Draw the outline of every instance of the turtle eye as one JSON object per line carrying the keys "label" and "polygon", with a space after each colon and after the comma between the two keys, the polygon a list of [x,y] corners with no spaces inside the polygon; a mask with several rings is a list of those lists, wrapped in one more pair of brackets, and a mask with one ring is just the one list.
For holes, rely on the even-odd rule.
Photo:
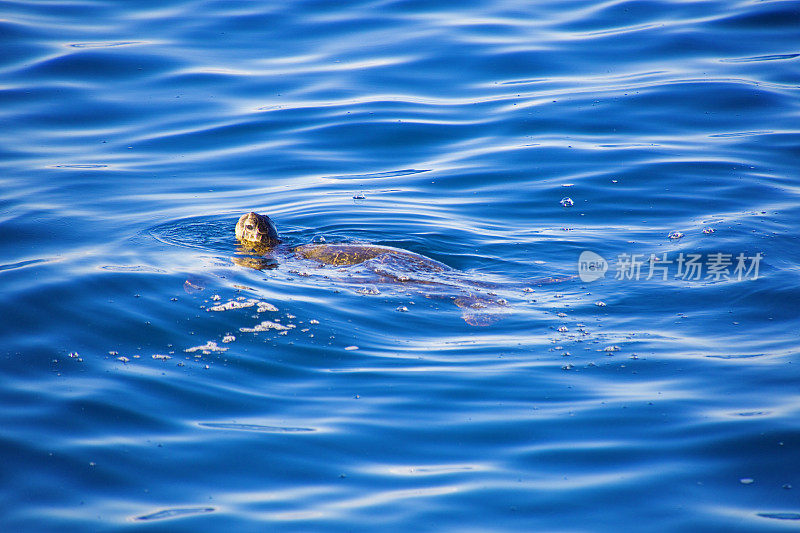
{"label": "turtle eye", "polygon": [[251,224],[246,224],[245,227],[247,230],[252,231],[254,228],[255,227]]}

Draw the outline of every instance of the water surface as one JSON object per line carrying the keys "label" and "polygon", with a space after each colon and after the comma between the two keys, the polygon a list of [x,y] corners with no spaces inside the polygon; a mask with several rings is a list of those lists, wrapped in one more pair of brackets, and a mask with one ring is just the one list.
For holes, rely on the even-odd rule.
{"label": "water surface", "polygon": [[[0,7],[0,337],[1,528],[5,531],[376,531],[782,531],[800,524],[800,398],[798,394],[800,157],[800,10],[794,1],[647,1],[315,2],[11,0]],[[349,283],[346,276],[277,254],[274,268],[259,270],[239,265],[232,225],[248,210],[270,214],[288,247],[313,241],[367,242],[406,249],[445,263],[465,279],[498,284],[495,296],[509,301],[498,322],[472,327],[451,300],[475,289],[457,283],[435,298],[411,284]],[[756,280],[675,278],[678,254],[762,256]],[[667,278],[615,279],[621,253],[672,260]],[[588,283],[576,278],[578,255],[587,249],[610,261],[606,277]]]}

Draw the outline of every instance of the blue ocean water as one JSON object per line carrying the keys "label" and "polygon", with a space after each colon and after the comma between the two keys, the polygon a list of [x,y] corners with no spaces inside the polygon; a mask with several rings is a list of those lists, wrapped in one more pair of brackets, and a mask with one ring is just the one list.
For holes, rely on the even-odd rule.
{"label": "blue ocean water", "polygon": [[[782,531],[800,526],[800,242],[800,5],[794,1],[566,0],[560,2],[379,0],[346,2],[8,0],[0,3],[0,144],[0,530],[5,531]],[[455,268],[454,283],[432,295],[426,285],[370,279],[353,283],[351,269],[325,268],[293,257],[288,247],[323,239],[329,243],[369,242],[411,250]],[[232,229],[242,212],[269,213],[285,241],[267,269],[237,248]],[[478,309],[451,304],[478,295],[508,304]],[[595,253],[603,277],[577,267],[583,251]]]}

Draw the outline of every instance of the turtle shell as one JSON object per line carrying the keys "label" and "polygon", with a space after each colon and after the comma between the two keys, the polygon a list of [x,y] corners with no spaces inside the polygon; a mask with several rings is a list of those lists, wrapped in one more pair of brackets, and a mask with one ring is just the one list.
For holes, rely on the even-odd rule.
{"label": "turtle shell", "polygon": [[419,272],[441,272],[451,270],[447,265],[421,255],[408,251],[390,247],[361,244],[310,244],[296,247],[294,251],[297,257],[316,261],[323,264],[335,266],[344,266],[357,265],[371,260],[376,264],[384,264],[402,268],[410,273]]}

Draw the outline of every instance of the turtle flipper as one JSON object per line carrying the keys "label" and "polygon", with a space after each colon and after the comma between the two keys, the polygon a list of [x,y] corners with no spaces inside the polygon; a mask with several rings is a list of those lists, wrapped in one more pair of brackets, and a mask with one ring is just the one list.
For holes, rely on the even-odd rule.
{"label": "turtle flipper", "polygon": [[495,323],[503,318],[503,313],[498,311],[502,308],[508,308],[508,303],[506,300],[482,295],[469,294],[464,296],[454,298],[453,303],[460,308],[464,310],[462,317],[466,323],[475,326],[487,326]]}
{"label": "turtle flipper", "polygon": [[434,278],[444,271],[443,264],[440,268],[439,264],[425,258],[420,259],[413,256],[400,255],[393,253],[382,253],[364,262],[364,266],[377,275],[397,283],[411,283],[418,284],[447,285],[442,281],[438,281]]}
{"label": "turtle flipper", "polygon": [[494,314],[482,312],[471,313],[465,311],[462,315],[462,319],[469,325],[479,327],[488,326],[502,320],[503,316],[498,314]]}

